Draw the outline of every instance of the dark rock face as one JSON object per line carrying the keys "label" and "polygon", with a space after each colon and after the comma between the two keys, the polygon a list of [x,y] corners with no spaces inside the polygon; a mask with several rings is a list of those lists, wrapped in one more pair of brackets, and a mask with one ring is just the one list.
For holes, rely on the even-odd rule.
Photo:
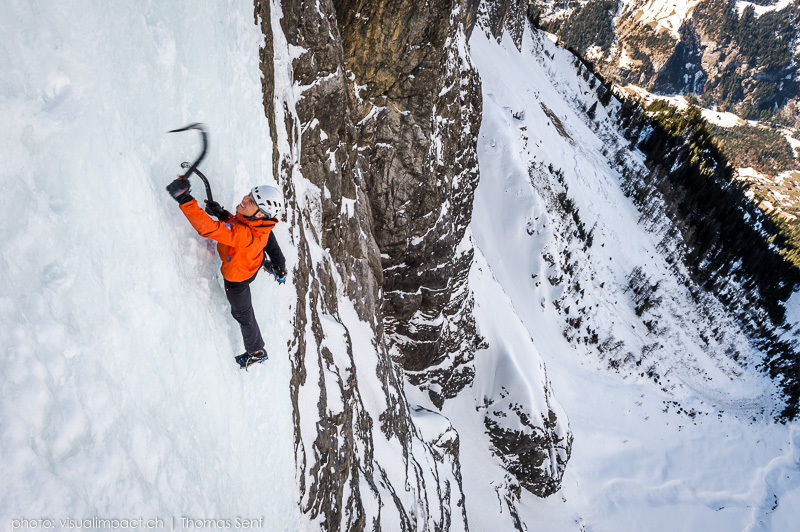
{"label": "dark rock face", "polygon": [[[403,378],[392,358],[421,375],[429,365],[450,358],[455,366],[470,361],[477,341],[466,280],[472,258],[470,245],[459,250],[471,212],[472,192],[477,183],[476,139],[480,109],[479,79],[468,65],[463,23],[475,15],[449,1],[432,2],[422,9],[415,3],[376,3],[291,0],[283,3],[278,36],[269,2],[255,2],[265,40],[262,61],[265,109],[273,127],[274,169],[284,186],[299,262],[292,272],[297,292],[292,350],[295,440],[302,509],[325,530],[379,528],[384,520],[405,530],[467,528],[459,467],[458,436],[444,418],[442,434],[420,434],[403,395]],[[454,393],[470,381],[469,370],[447,372],[444,367],[438,377],[445,393]],[[292,94],[276,94],[278,70],[289,59],[292,66],[282,84],[296,87]],[[376,455],[378,449],[392,448],[391,462],[402,459],[404,466],[385,469]],[[362,387],[381,396],[377,404],[362,399]],[[281,58],[276,52],[278,38],[287,40]],[[369,354],[370,370],[363,367],[364,353]],[[353,328],[360,330],[357,340],[351,336]]]}
{"label": "dark rock face", "polygon": [[484,341],[477,335],[468,275],[474,257],[467,231],[478,177],[477,144],[482,98],[479,79],[469,60],[467,36],[477,22],[478,0],[389,1],[337,0],[285,0],[276,14],[274,2],[255,0],[255,13],[266,39],[261,55],[265,107],[272,136],[274,174],[284,188],[298,261],[291,273],[297,290],[294,317],[295,336],[289,347],[293,370],[290,388],[294,408],[295,444],[302,511],[326,530],[380,529],[388,523],[403,530],[468,529],[459,460],[459,436],[446,418],[421,432],[403,393],[405,380],[427,391],[437,407],[471,383],[474,373],[473,357]]}
{"label": "dark rock face", "polygon": [[686,24],[680,29],[681,37],[672,54],[653,80],[653,91],[667,93],[701,93],[705,82],[705,74],[702,68],[702,52],[697,34],[690,24]]}
{"label": "dark rock face", "polygon": [[[460,246],[471,217],[473,192],[478,180],[476,143],[481,107],[479,79],[469,63],[464,30],[474,16],[475,2],[362,2],[338,0],[334,3],[342,37],[345,67],[353,88],[349,102],[355,126],[353,145],[354,163],[363,177],[373,217],[373,233],[382,257],[384,322],[393,358],[412,375],[414,384],[435,383],[430,389],[437,402],[453,395],[471,381],[471,368],[466,368],[478,344],[466,279],[472,259],[471,246]],[[447,366],[435,374],[426,374],[427,368]]]}
{"label": "dark rock face", "polygon": [[[484,419],[484,423],[492,443],[494,454],[498,456],[506,468],[514,477],[520,486],[540,497],[547,497],[558,491],[571,453],[572,439],[570,434],[558,435],[558,419],[554,411],[550,410],[546,415],[542,414],[540,423],[535,423],[525,408],[518,404],[512,404],[506,409],[498,405],[489,405]],[[511,428],[503,426],[510,417],[519,428]]]}
{"label": "dark rock face", "polygon": [[528,0],[496,0],[482,2],[479,8],[479,16],[480,26],[499,41],[506,32],[511,37],[517,49],[521,49],[522,39],[526,17],[526,11],[528,4]]}

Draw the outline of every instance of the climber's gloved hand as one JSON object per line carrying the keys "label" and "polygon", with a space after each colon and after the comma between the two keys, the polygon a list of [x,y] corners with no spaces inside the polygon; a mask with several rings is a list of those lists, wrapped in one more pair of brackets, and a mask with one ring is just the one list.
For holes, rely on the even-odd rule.
{"label": "climber's gloved hand", "polygon": [[192,200],[190,184],[188,179],[183,179],[179,177],[169,184],[166,189],[173,198],[180,204],[186,203]]}
{"label": "climber's gloved hand", "polygon": [[285,283],[286,278],[287,274],[285,268],[276,268],[275,274],[277,282],[281,284]]}
{"label": "climber's gloved hand", "polygon": [[206,202],[205,212],[221,221],[227,219],[230,215],[229,211],[223,208],[218,202],[212,200]]}

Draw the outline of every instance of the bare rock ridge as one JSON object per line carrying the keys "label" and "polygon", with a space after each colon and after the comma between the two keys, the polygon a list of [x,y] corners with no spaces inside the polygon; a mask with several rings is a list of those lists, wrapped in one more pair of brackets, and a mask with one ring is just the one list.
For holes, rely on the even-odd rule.
{"label": "bare rock ridge", "polygon": [[[255,0],[255,15],[265,37],[261,58],[265,108],[272,134],[274,174],[285,191],[298,261],[293,273],[297,294],[294,317],[295,336],[289,348],[294,372],[290,386],[294,409],[296,457],[302,509],[325,530],[379,529],[424,530],[468,529],[459,458],[459,436],[445,416],[407,403],[403,388],[407,381],[425,391],[438,408],[473,382],[475,353],[486,346],[476,327],[468,278],[474,253],[467,229],[471,219],[473,195],[478,182],[477,142],[482,102],[479,76],[470,63],[467,39],[478,19],[479,0],[386,1],[340,0]],[[539,479],[540,469],[518,466],[522,485],[541,496],[554,492],[561,479]],[[502,446],[534,455],[537,442],[524,434],[506,433]],[[402,465],[381,463],[379,456],[402,460]],[[415,423],[416,416],[427,417],[423,429]],[[506,463],[519,463],[520,453]]]}
{"label": "bare rock ridge", "polygon": [[506,33],[510,36],[516,47],[520,50],[529,0],[503,0],[495,1],[481,2],[478,15],[479,25],[489,34],[499,40]]}

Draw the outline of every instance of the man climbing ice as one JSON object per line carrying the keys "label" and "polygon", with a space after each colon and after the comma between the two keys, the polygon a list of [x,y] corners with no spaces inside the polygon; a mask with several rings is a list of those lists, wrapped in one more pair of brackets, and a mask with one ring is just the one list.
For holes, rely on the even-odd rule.
{"label": "man climbing ice", "polygon": [[[167,191],[180,204],[180,208],[195,230],[202,236],[215,240],[222,263],[221,269],[227,298],[231,306],[231,313],[240,326],[246,352],[235,357],[241,368],[246,369],[251,365],[268,359],[264,342],[252,307],[250,285],[256,277],[262,262],[281,284],[286,280],[285,259],[272,230],[284,208],[282,193],[273,186],[265,185],[255,187],[245,196],[237,207],[235,217],[215,201],[208,201],[204,212],[192,196],[189,180],[179,177],[167,186]],[[215,221],[209,215],[216,217],[220,221]],[[271,264],[265,258],[265,252]]]}

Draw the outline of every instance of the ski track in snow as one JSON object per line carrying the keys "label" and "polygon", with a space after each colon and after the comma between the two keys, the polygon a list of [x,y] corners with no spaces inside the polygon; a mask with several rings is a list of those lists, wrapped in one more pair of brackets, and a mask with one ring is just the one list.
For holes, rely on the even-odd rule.
{"label": "ski track in snow", "polygon": [[[10,0],[0,7],[0,146],[0,199],[3,207],[0,312],[0,529],[10,529],[12,518],[160,518],[181,529],[181,518],[268,518],[276,530],[302,529],[294,484],[293,433],[288,388],[290,369],[286,354],[290,286],[278,287],[265,273],[253,284],[254,303],[271,358],[245,374],[231,358],[243,351],[238,326],[229,313],[214,247],[194,232],[164,188],[180,170],[180,162],[195,158],[201,147],[196,133],[165,134],[167,130],[201,120],[210,129],[210,151],[202,166],[219,201],[230,207],[256,183],[270,180],[271,150],[261,99],[258,47],[263,38],[253,20],[253,4],[229,1],[205,3],[104,2],[34,3]],[[202,184],[194,179],[195,197],[205,199]],[[280,241],[288,242],[286,227],[277,230]]]}

